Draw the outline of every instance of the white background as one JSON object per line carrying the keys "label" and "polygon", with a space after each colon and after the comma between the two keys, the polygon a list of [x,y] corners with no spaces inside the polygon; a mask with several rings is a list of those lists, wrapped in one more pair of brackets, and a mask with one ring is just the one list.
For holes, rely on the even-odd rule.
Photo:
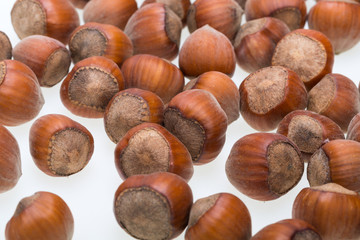
{"label": "white background", "polygon": [[[29,196],[38,191],[49,191],[57,194],[65,200],[73,213],[75,224],[74,240],[107,239],[105,240],[133,239],[118,226],[113,213],[113,200],[115,191],[122,181],[115,168],[113,154],[115,146],[108,138],[104,130],[102,119],[86,119],[73,115],[62,105],[59,95],[60,83],[52,88],[43,88],[43,93],[45,100],[45,104],[38,117],[51,113],[64,114],[84,125],[93,135],[95,142],[95,151],[88,165],[80,172],[69,177],[50,177],[39,170],[35,165],[30,155],[28,140],[29,129],[34,120],[20,126],[8,128],[17,139],[21,149],[22,169],[23,174],[15,188],[5,193],[0,194],[0,239],[3,239],[6,223],[11,217],[19,201],[24,197]],[[202,166],[195,166],[194,175],[189,183],[193,192],[194,200],[220,192],[229,192],[234,194],[244,202],[250,211],[253,225],[252,229],[253,235],[266,225],[291,217],[292,204],[297,193],[303,188],[308,186],[305,173],[300,183],[287,194],[276,200],[265,202],[253,200],[238,192],[227,180],[224,165],[234,143],[243,136],[255,132],[240,118],[228,127],[226,144],[221,153],[213,162]],[[350,78],[358,85],[359,81],[360,66],[359,62],[360,44],[356,47],[335,57],[333,72],[342,74]],[[20,41],[13,29],[11,23],[10,12],[15,0],[0,0],[0,30],[6,33],[14,46]],[[233,79],[238,87],[247,74],[237,67]],[[187,29],[183,29],[181,42],[183,42],[189,34]],[[315,0],[307,0],[308,9],[315,4]],[[185,234],[181,234],[177,239],[183,239]],[[178,58],[172,62],[177,65]],[[82,19],[82,11],[78,12]],[[138,2],[139,7],[142,2]]]}

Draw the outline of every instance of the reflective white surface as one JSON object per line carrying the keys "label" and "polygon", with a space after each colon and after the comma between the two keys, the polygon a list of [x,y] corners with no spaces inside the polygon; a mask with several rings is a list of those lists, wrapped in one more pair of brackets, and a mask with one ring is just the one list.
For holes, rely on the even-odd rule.
{"label": "reflective white surface", "polygon": [[[95,142],[95,151],[89,163],[81,172],[69,177],[51,177],[41,172],[35,165],[30,155],[28,139],[29,130],[34,120],[18,127],[7,127],[15,137],[20,145],[23,174],[15,188],[5,193],[0,194],[0,239],[4,239],[4,233],[6,224],[13,214],[18,203],[21,199],[38,191],[49,191],[59,195],[66,201],[72,212],[75,220],[74,240],[88,240],[103,239],[108,240],[133,239],[118,226],[113,213],[113,200],[115,191],[122,181],[115,168],[113,153],[116,145],[109,140],[104,130],[102,119],[85,119],[71,114],[61,103],[59,94],[60,84],[52,88],[43,88],[45,104],[38,117],[51,113],[57,113],[66,115],[84,125],[93,135]],[[252,229],[253,235],[266,225],[291,217],[292,204],[298,192],[303,188],[308,186],[306,178],[306,169],[300,183],[287,194],[276,200],[265,202],[253,200],[238,192],[228,181],[225,172],[225,162],[234,143],[243,136],[255,132],[240,118],[228,127],[226,144],[221,153],[214,162],[201,166],[195,166],[194,175],[189,183],[193,192],[194,200],[221,192],[229,192],[234,194],[244,202],[250,211],[252,222]],[[359,43],[356,47],[335,57],[333,72],[342,74],[350,78],[358,85],[360,70],[359,60],[360,56],[360,46]],[[9,37],[14,47],[19,41],[12,27],[11,23],[10,12],[15,0],[1,0],[0,5],[0,15],[1,21],[0,30],[5,32]],[[233,79],[238,87],[242,80],[248,75],[237,66]],[[187,29],[183,29],[181,42],[183,42],[189,34]],[[316,0],[307,0],[308,10],[314,4]],[[181,234],[177,239],[183,239],[185,234]],[[178,58],[173,61],[177,66]],[[138,6],[142,5],[138,1]]]}

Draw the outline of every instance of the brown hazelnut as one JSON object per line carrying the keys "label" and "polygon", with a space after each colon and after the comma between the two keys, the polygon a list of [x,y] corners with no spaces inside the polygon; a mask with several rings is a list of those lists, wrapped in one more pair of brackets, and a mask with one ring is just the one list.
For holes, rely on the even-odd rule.
{"label": "brown hazelnut", "polygon": [[266,201],[279,198],[293,188],[300,180],[303,174],[304,168],[304,163],[299,150],[295,144],[283,135],[272,133],[254,133],[243,137],[236,142],[233,146],[226,162],[226,174],[231,184],[241,192],[249,197],[257,200]]}
{"label": "brown hazelnut", "polygon": [[188,10],[191,4],[190,0],[149,0],[145,0],[141,6],[141,7],[154,2],[163,3],[169,7],[174,13],[176,13],[181,20],[184,28],[185,25],[186,27],[186,23],[188,12]]}
{"label": "brown hazelnut", "polygon": [[190,77],[196,77],[208,71],[218,71],[226,74],[232,76],[235,70],[236,64],[234,49],[229,39],[223,34],[208,25],[205,25],[192,33],[185,41],[180,50],[179,57],[179,66],[184,75]]}
{"label": "brown hazelnut", "polygon": [[197,0],[190,6],[187,18],[187,23],[190,33],[194,32],[197,29],[208,24],[210,26],[222,33],[230,39],[230,41],[234,41],[237,32],[240,26],[243,13],[242,8],[233,0]]}
{"label": "brown hazelnut", "polygon": [[265,0],[247,0],[245,7],[246,21],[264,17],[272,17],[277,18],[285,22],[288,26],[290,30],[293,30],[304,27],[306,19],[306,5],[304,0],[275,0],[271,1]]}
{"label": "brown hazelnut", "polygon": [[78,27],[80,22],[78,14],[74,7],[69,1],[59,0],[17,0],[13,6],[11,13],[11,20],[15,31],[20,39],[24,38],[31,35],[44,35],[58,40],[65,44],[68,43],[70,35],[75,28]]}
{"label": "brown hazelnut", "polygon": [[304,85],[296,73],[293,71],[284,67],[278,66],[263,68],[249,75],[241,84],[239,89],[240,93],[240,112],[245,121],[253,128],[260,131],[267,131],[275,129],[283,118],[292,111],[305,108],[307,103],[307,92]]}
{"label": "brown hazelnut", "polygon": [[7,59],[11,59],[12,57],[12,45],[10,40],[6,34],[5,32],[0,31],[0,61]]}
{"label": "brown hazelnut", "polygon": [[240,95],[237,87],[230,77],[220,72],[215,71],[211,71],[201,74],[198,78],[194,79],[187,83],[184,89],[186,90],[191,89],[202,89],[207,91],[211,93],[215,97],[226,114],[228,119],[228,124],[229,124],[238,119],[240,114],[239,109]]}
{"label": "brown hazelnut", "polygon": [[359,93],[357,88],[354,82],[350,79],[340,74],[327,74],[318,84],[309,91],[309,96],[307,109],[328,117],[338,124],[345,133],[351,120],[356,114],[360,112],[360,108]]}
{"label": "brown hazelnut", "polygon": [[265,17],[263,18],[257,19],[249,21],[242,25],[237,33],[234,43],[234,48],[236,56],[237,62],[242,69],[250,73],[265,67],[271,66],[271,61],[276,45],[284,35],[285,35],[291,31],[284,22],[278,19],[270,17]]}
{"label": "brown hazelnut", "polygon": [[137,4],[135,0],[118,0],[114,1],[102,0],[92,0],[85,6],[83,14],[85,22],[94,22],[113,25],[123,30],[125,27],[128,20],[137,9]]}
{"label": "brown hazelnut", "polygon": [[322,32],[329,38],[336,54],[349,50],[360,41],[360,6],[359,2],[348,0],[340,0],[336,1],[332,0],[324,0],[316,3],[310,10],[308,17],[309,28]]}
{"label": "brown hazelnut", "polygon": [[339,139],[345,139],[344,134],[339,126],[333,121],[327,117],[321,115],[314,112],[302,110],[295,110],[284,117],[282,121],[279,124],[277,131],[277,133],[281,134],[287,137],[296,144],[302,153],[304,157],[304,161],[307,161],[309,157],[325,143],[332,140]]}
{"label": "brown hazelnut", "polygon": [[114,211],[116,219],[120,226],[128,233],[135,238],[147,240],[154,239],[160,239],[165,240],[172,239],[179,235],[186,227],[188,222],[189,214],[193,201],[192,191],[187,183],[180,176],[170,173],[162,172],[146,175],[135,175],[128,178],[120,185],[115,194],[114,205]]}
{"label": "brown hazelnut", "polygon": [[105,111],[104,118],[104,123],[106,132],[111,141],[118,143],[128,130],[144,122],[149,122],[161,124],[163,123],[163,119],[164,105],[161,99],[156,94],[149,91],[136,88],[130,88],[119,92],[111,99]]}
{"label": "brown hazelnut", "polygon": [[170,172],[181,176],[184,180],[189,181],[193,174],[193,165],[191,157],[186,147],[173,135],[165,128],[158,124],[152,123],[142,123],[129,130],[119,142],[117,143],[115,151],[115,163],[119,174],[124,179],[137,174],[148,174],[156,172]]}
{"label": "brown hazelnut", "polygon": [[205,240],[209,239],[216,240],[221,240],[225,239],[230,240],[249,240],[251,236],[251,219],[250,214],[246,206],[239,198],[232,194],[228,193],[219,193],[204,198],[198,199],[192,206],[190,213],[189,221],[185,236],[185,240]]}
{"label": "brown hazelnut", "polygon": [[125,28],[124,32],[128,35],[132,42],[134,47],[134,54],[149,54],[170,60],[172,60],[178,55],[182,25],[180,18],[166,5],[162,3],[151,3],[140,8],[131,16]]}
{"label": "brown hazelnut", "polygon": [[352,140],[334,140],[325,144],[311,156],[307,170],[307,176],[310,186],[317,186],[332,182],[336,183],[350,190],[360,192],[360,183],[358,180],[360,177],[360,143]]}
{"label": "brown hazelnut", "polygon": [[37,192],[31,196],[23,198],[18,204],[14,214],[7,224],[5,231],[5,236],[6,240],[21,240],[26,239],[49,240],[49,239],[56,240],[67,240],[72,239],[74,228],[74,219],[70,209],[64,200],[57,195],[49,192]]}
{"label": "brown hazelnut", "polygon": [[327,74],[332,72],[334,61],[334,52],[330,40],[322,33],[314,30],[302,29],[298,29],[287,34],[279,41],[274,51],[272,59],[272,65],[274,66],[278,65],[286,67],[296,72],[307,88],[308,91],[314,86]]}
{"label": "brown hazelnut", "polygon": [[30,148],[30,152],[35,163],[41,171],[51,176],[68,176],[77,173],[85,167],[89,161],[94,151],[94,141],[90,132],[82,125],[63,115],[57,114],[49,114],[41,117],[34,122],[30,130],[29,138]]}
{"label": "brown hazelnut", "polygon": [[348,131],[346,137],[346,139],[350,140],[354,140],[355,141],[360,142],[360,120],[360,113],[357,113],[350,122],[348,127]]}
{"label": "brown hazelnut", "polygon": [[14,187],[17,183],[22,174],[21,167],[21,159],[19,146],[14,136],[4,127],[0,125],[0,153],[1,151],[0,160],[0,193],[8,191]]}
{"label": "brown hazelnut", "polygon": [[61,42],[55,39],[46,36],[38,35],[32,35],[23,39],[14,47],[13,52],[14,59],[22,62],[28,66],[33,70],[36,75],[39,82],[40,86],[48,87],[52,87],[62,80],[67,73],[68,73],[71,62],[70,52]]}
{"label": "brown hazelnut", "polygon": [[304,188],[297,196],[293,204],[292,217],[297,219],[301,219],[309,223],[316,228],[322,239],[327,240],[352,239],[359,239],[360,235],[360,196],[356,193],[333,183],[329,183],[321,186],[309,188]]}
{"label": "brown hazelnut", "polygon": [[103,56],[108,58],[112,60],[120,66],[123,62],[125,60],[133,55],[133,49],[132,42],[125,33],[118,28],[112,25],[106,24],[95,23],[87,23],[75,29],[71,35],[69,46],[73,62],[76,63],[79,61],[92,56]]}
{"label": "brown hazelnut", "polygon": [[308,223],[300,219],[286,219],[267,226],[262,229],[250,239],[253,240],[292,240],[320,240],[322,239],[315,228]]}
{"label": "brown hazelnut", "polygon": [[61,100],[65,107],[74,114],[79,116],[93,118],[99,118],[103,117],[106,108],[109,102],[115,94],[124,89],[124,80],[120,69],[116,63],[107,58],[99,56],[94,56],[77,62],[71,71],[62,83],[60,93]]}
{"label": "brown hazelnut", "polygon": [[22,124],[31,120],[38,115],[44,104],[44,100],[37,77],[31,69],[21,62],[14,60],[5,60],[0,62],[0,124],[8,126],[16,126]]}
{"label": "brown hazelnut", "polygon": [[139,54],[131,57],[124,62],[121,68],[121,70],[124,76],[126,88],[138,88],[154,92],[163,100],[164,104],[168,103],[174,96],[182,91],[184,86],[184,77],[181,71],[175,65],[164,59],[154,56],[146,54]]}
{"label": "brown hazelnut", "polygon": [[198,89],[192,89],[180,93],[173,98],[169,103],[164,113],[164,126],[182,142],[188,149],[192,157],[193,163],[198,165],[207,163],[214,160],[219,154],[225,143],[227,124],[227,116],[213,95],[204,90]]}

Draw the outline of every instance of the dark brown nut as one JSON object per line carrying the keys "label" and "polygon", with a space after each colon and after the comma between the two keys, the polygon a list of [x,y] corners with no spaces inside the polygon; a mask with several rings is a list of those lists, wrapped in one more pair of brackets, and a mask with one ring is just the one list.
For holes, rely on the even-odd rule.
{"label": "dark brown nut", "polygon": [[74,219],[70,209],[64,200],[57,195],[49,192],[37,192],[31,196],[23,198],[18,204],[14,214],[7,224],[5,231],[5,236],[6,240],[34,239],[41,240],[47,240],[51,239],[56,240],[67,240],[72,239],[74,230]]}
{"label": "dark brown nut", "polygon": [[274,66],[272,67],[263,68],[249,75],[241,84],[239,89],[240,93],[240,112],[245,121],[253,128],[260,131],[267,131],[275,129],[283,118],[289,113],[295,110],[301,109],[305,109],[307,102],[307,92],[304,85],[296,73],[289,69],[279,66]]}
{"label": "dark brown nut", "polygon": [[117,170],[123,180],[133,175],[142,174],[148,174],[156,172],[170,172],[181,176],[184,180],[189,181],[193,174],[193,165],[191,156],[186,147],[173,135],[163,127],[161,125],[153,123],[142,123],[129,130],[119,142],[117,143],[115,151],[115,162]]}
{"label": "dark brown nut", "polygon": [[198,199],[193,205],[191,209],[188,227],[186,231],[185,238],[187,240],[205,240],[209,239],[216,240],[221,240],[225,239],[230,240],[249,240],[251,236],[251,219],[249,211],[243,202],[233,194],[227,193],[219,193],[204,198]]}
{"label": "dark brown nut", "polygon": [[332,182],[336,183],[348,189],[356,192],[360,192],[360,183],[358,180],[360,177],[360,143],[352,140],[334,140],[325,144],[311,156],[307,170],[307,176],[310,186],[317,186]]}
{"label": "dark brown nut", "polygon": [[294,187],[300,180],[303,174],[304,168],[304,163],[299,150],[296,145],[283,135],[272,133],[256,133],[247,135],[237,141],[232,148],[226,163],[226,174],[231,184],[244,194],[251,198],[262,201],[274,200],[282,196]]}
{"label": "dark brown nut", "polygon": [[360,40],[360,3],[352,0],[324,0],[319,2],[311,8],[308,17],[309,28],[322,32],[329,38],[333,46],[335,53],[338,54],[348,50],[357,44]]}
{"label": "dark brown nut", "polygon": [[121,70],[124,76],[126,88],[138,88],[150,91],[155,93],[163,100],[164,104],[168,103],[174,96],[182,91],[184,86],[184,77],[182,73],[179,68],[167,61],[158,57],[150,55],[144,54],[140,54],[131,57],[124,62],[121,68]]}
{"label": "dark brown nut", "polygon": [[360,108],[359,93],[357,88],[354,82],[350,79],[340,74],[327,74],[308,94],[309,96],[307,109],[328,117],[338,124],[345,133],[351,120],[356,114],[360,112]]}
{"label": "dark brown nut", "polygon": [[360,235],[360,228],[358,227],[360,224],[360,197],[357,193],[344,188],[339,185],[331,183],[317,187],[305,188],[297,195],[293,205],[292,218],[301,219],[313,225],[324,240],[354,239],[359,239]]}
{"label": "dark brown nut", "polygon": [[22,40],[14,47],[13,52],[14,59],[20,61],[30,67],[36,75],[39,82],[40,86],[47,87],[51,87],[55,85],[63,79],[66,75],[68,73],[71,62],[71,58],[69,50],[59,41],[55,39],[45,36],[39,35],[32,35],[27,37]]}
{"label": "dark brown nut", "polygon": [[196,0],[190,7],[188,12],[187,23],[190,33],[194,32],[197,29],[208,24],[210,26],[222,33],[229,38],[229,40],[233,42],[235,38],[237,32],[240,27],[241,23],[241,19],[243,14],[242,8],[233,0]]}
{"label": "dark brown nut", "polygon": [[133,55],[133,46],[131,41],[127,35],[122,31],[118,28],[112,25],[107,24],[93,23],[87,23],[75,29],[71,35],[69,46],[71,54],[72,59],[75,64],[79,61],[89,57],[96,56],[103,56],[108,58],[112,60],[120,66],[125,60]]}
{"label": "dark brown nut", "polygon": [[225,143],[227,124],[227,116],[213,95],[204,90],[198,89],[191,89],[178,94],[170,101],[164,113],[164,126],[182,142],[188,149],[192,157],[193,163],[198,165],[207,163],[214,160],[219,154]]}
{"label": "dark brown nut", "polygon": [[176,13],[181,20],[184,28],[185,25],[186,27],[186,23],[188,12],[188,10],[191,4],[190,0],[179,0],[181,1],[175,0],[145,0],[141,6],[141,7],[154,2],[163,3],[169,7],[174,13]]}
{"label": "dark brown nut", "polygon": [[232,76],[235,70],[236,62],[234,50],[232,45],[228,38],[223,34],[208,25],[205,25],[192,33],[185,41],[180,50],[179,57],[179,66],[184,75],[191,78],[197,77],[203,73],[210,71],[218,71],[228,75]]}
{"label": "dark brown nut", "polygon": [[74,114],[79,116],[91,118],[103,118],[105,110],[109,102],[115,94],[124,89],[124,80],[120,69],[116,63],[107,58],[99,56],[94,56],[77,62],[71,71],[62,83],[60,93],[61,100],[65,107]]}
{"label": "dark brown nut", "polygon": [[116,219],[121,227],[129,234],[133,237],[146,240],[159,239],[165,240],[172,239],[179,235],[186,227],[188,222],[189,214],[193,201],[192,191],[187,183],[179,176],[171,173],[163,172],[146,175],[135,175],[128,178],[120,185],[115,194],[114,205],[114,211]]}
{"label": "dark brown nut", "polygon": [[211,71],[201,74],[199,77],[188,82],[184,89],[184,90],[195,89],[200,89],[205,90],[211,93],[215,97],[226,114],[228,119],[228,124],[230,124],[234,121],[238,119],[240,114],[239,109],[240,95],[237,87],[230,77],[220,72],[215,71]]}
{"label": "dark brown nut", "polygon": [[135,0],[118,0],[114,1],[102,0],[92,0],[85,6],[83,14],[85,22],[95,22],[105,24],[110,24],[115,26],[123,30],[125,27],[128,20],[137,9],[137,4]]}
{"label": "dark brown nut", "polygon": [[22,174],[21,167],[21,159],[19,146],[14,136],[4,127],[0,125],[0,153],[1,151],[0,160],[0,193],[6,192],[13,188],[14,188]]}
{"label": "dark brown nut", "polygon": [[124,32],[128,35],[132,42],[134,47],[134,54],[151,54],[169,60],[173,60],[178,55],[182,25],[180,18],[166,5],[162,3],[151,3],[140,8],[131,16],[125,28]]}
{"label": "dark brown nut", "polygon": [[20,39],[24,38],[31,35],[44,35],[58,40],[65,44],[69,42],[70,35],[75,28],[79,26],[80,20],[77,12],[73,5],[69,1],[59,0],[17,0],[13,6],[11,13],[11,20],[15,31]]}
{"label": "dark brown nut", "polygon": [[234,43],[234,47],[237,61],[238,65],[244,70],[250,73],[262,68],[266,67],[271,66],[271,61],[276,45],[280,40],[284,36],[290,31],[286,24],[282,21],[278,19],[269,17],[266,17],[258,19],[249,21],[242,25],[237,33]]}
{"label": "dark brown nut", "polygon": [[330,40],[322,33],[314,30],[302,29],[298,29],[287,34],[279,41],[275,49],[272,59],[272,65],[274,66],[278,65],[286,67],[296,72],[307,88],[308,91],[314,86],[327,74],[332,72],[334,61],[334,52]]}
{"label": "dark brown nut", "polygon": [[118,143],[128,130],[142,123],[147,122],[162,124],[163,122],[164,105],[159,96],[149,91],[136,88],[130,88],[119,92],[111,99],[105,111],[104,118],[104,123],[106,132],[111,141]]}
{"label": "dark brown nut", "polygon": [[345,138],[344,134],[339,126],[333,121],[327,117],[321,115],[314,112],[302,110],[297,110],[288,114],[284,118],[279,124],[277,131],[277,133],[281,134],[287,137],[296,144],[302,153],[304,157],[304,161],[307,161],[309,157],[325,143],[332,140]]}
{"label": "dark brown nut", "polygon": [[320,240],[322,239],[315,228],[308,223],[302,220],[298,219],[286,219],[267,226],[262,229],[250,239],[253,240],[292,240]]}
{"label": "dark brown nut", "polygon": [[0,124],[8,126],[16,126],[32,120],[38,115],[44,104],[44,100],[39,83],[36,76],[32,70],[24,64],[15,60],[5,60],[0,62]]}
{"label": "dark brown nut", "polygon": [[285,22],[291,30],[293,30],[304,27],[306,19],[306,5],[304,0],[276,0],[272,1],[264,0],[247,0],[245,7],[246,21],[264,17],[272,17],[277,18]]}
{"label": "dark brown nut", "polygon": [[30,152],[37,167],[43,172],[51,176],[68,176],[76,173],[82,170],[88,163],[94,151],[94,141],[90,132],[82,125],[63,115],[57,114],[49,114],[41,117],[34,122],[30,130],[29,140],[30,148]]}
{"label": "dark brown nut", "polygon": [[348,131],[346,137],[346,139],[350,140],[354,140],[355,141],[360,142],[360,120],[360,113],[357,113],[350,122],[348,127]]}
{"label": "dark brown nut", "polygon": [[5,32],[0,31],[0,61],[7,59],[11,59],[12,57],[12,45],[10,40],[6,34]]}

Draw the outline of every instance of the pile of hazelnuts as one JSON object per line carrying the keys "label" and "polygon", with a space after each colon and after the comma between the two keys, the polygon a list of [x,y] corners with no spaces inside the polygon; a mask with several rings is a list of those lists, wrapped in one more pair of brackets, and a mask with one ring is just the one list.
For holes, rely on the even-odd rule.
{"label": "pile of hazelnuts", "polygon": [[[116,144],[114,151],[116,169],[123,181],[116,191],[113,203],[114,215],[119,225],[131,236],[138,239],[174,239],[186,229],[185,239],[193,240],[250,239],[319,240],[360,239],[360,103],[359,90],[353,81],[342,74],[332,73],[334,56],[350,49],[360,41],[360,2],[353,0],[319,0],[308,12],[304,0],[199,0],[145,0],[139,8],[135,0],[16,0],[11,11],[12,26],[21,40],[14,48],[5,33],[0,33],[0,192],[8,191],[16,185],[21,175],[20,151],[16,139],[4,126],[17,126],[35,119],[30,129],[29,140],[30,152],[36,166],[49,176],[69,176],[82,170],[88,163],[94,151],[94,137],[83,125],[62,114],[48,114],[37,118],[44,103],[41,87],[51,87],[60,83],[60,98],[65,107],[75,115],[86,118],[103,118],[104,128],[109,139]],[[240,138],[233,146],[226,162],[226,174],[231,184],[243,194],[255,200],[266,201],[277,199],[293,189],[303,176],[305,165],[310,186],[300,191],[293,204],[292,218],[269,225],[253,235],[250,214],[244,203],[235,195],[223,192],[193,201],[192,191],[188,183],[194,172],[194,165],[204,165],[216,159],[224,147],[227,127],[241,116],[257,132]],[[42,239],[64,240],[73,238],[74,220],[68,205],[57,195],[49,192],[37,192],[32,196],[22,199],[6,227],[5,234],[7,240]],[[238,88],[231,78],[237,64],[249,74]],[[181,32],[186,26],[191,34],[180,47]],[[81,25],[76,8],[81,8],[85,24]],[[240,25],[244,13],[247,22]],[[178,56],[178,66],[171,63]],[[302,29],[307,21],[310,29]]]}

